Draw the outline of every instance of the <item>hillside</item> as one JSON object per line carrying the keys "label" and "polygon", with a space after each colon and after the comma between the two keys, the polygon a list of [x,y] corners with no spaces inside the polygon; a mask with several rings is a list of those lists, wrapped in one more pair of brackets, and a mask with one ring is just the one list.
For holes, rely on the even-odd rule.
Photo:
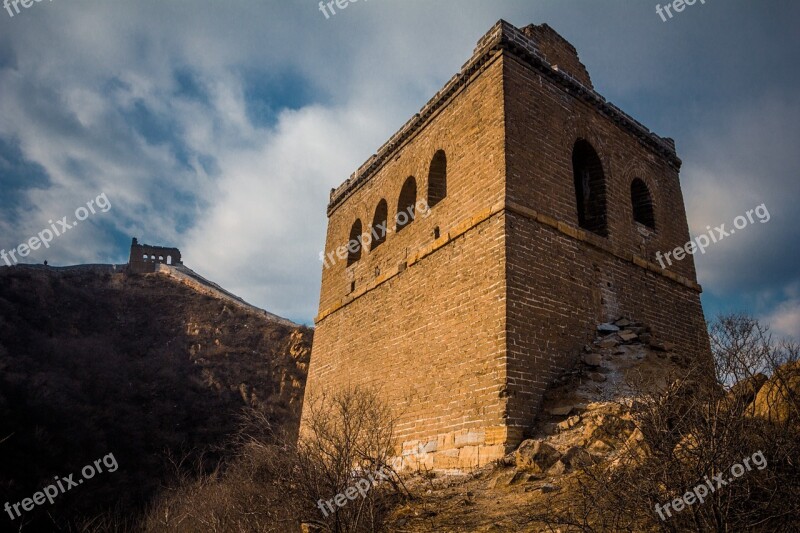
{"label": "hillside", "polygon": [[[469,472],[426,468],[430,458],[424,447],[403,449],[405,469],[393,459],[391,407],[367,388],[350,389],[306,405],[307,430],[297,445],[248,439],[224,472],[187,480],[158,501],[137,529],[153,533],[193,533],[213,524],[215,531],[392,532],[517,532],[798,531],[800,511],[798,396],[800,389],[800,347],[792,343],[773,343],[756,321],[733,315],[713,324],[715,377],[706,362],[686,357],[669,344],[655,339],[647,325],[624,318],[598,325],[595,340],[582,347],[573,367],[551,382],[526,439],[501,459]],[[735,387],[724,387],[718,378],[745,355],[751,367],[736,367]]]}
{"label": "hillside", "polygon": [[105,508],[115,507],[124,512],[137,510],[177,474],[196,469],[200,458],[210,466],[231,450],[231,437],[246,406],[263,412],[273,424],[294,433],[297,428],[313,331],[204,293],[164,274],[130,276],[106,266],[58,269],[44,267],[22,266],[0,269],[0,455],[0,503],[23,501],[58,476],[79,475],[82,467],[112,453],[119,466],[56,498],[55,504],[44,503],[14,520],[14,529],[27,522],[23,531],[65,525],[81,515],[93,516]]}
{"label": "hillside", "polygon": [[[578,364],[549,387],[536,420],[535,431],[503,460],[468,473],[417,472],[405,481],[414,497],[395,507],[386,527],[392,531],[411,533],[432,531],[485,532],[563,532],[752,531],[757,532],[798,531],[800,431],[800,353],[795,343],[773,343],[753,320],[736,316],[718,320],[713,328],[716,370],[722,373],[727,361],[743,361],[772,375],[747,372],[729,391],[709,378],[700,364],[672,351],[670,344],[651,341],[648,329],[624,319],[615,323],[625,328],[617,334],[601,334],[585,349]],[[705,482],[712,477],[718,481],[711,486]]]}
{"label": "hillside", "polygon": [[[533,428],[519,448],[502,460],[468,473],[419,470],[403,473],[401,485],[385,484],[362,500],[369,522],[351,523],[358,506],[349,506],[334,515],[321,515],[317,502],[347,490],[354,481],[350,462],[328,487],[318,474],[320,466],[294,448],[313,332],[252,306],[187,269],[132,276],[110,266],[85,266],[62,269],[26,266],[0,269],[0,504],[20,504],[57,478],[87,481],[11,520],[5,509],[1,531],[77,531],[89,516],[118,521],[89,523],[89,531],[408,531],[707,531],[713,523],[729,530],[792,531],[798,524],[798,430],[799,346],[792,344],[771,345],[768,340],[741,348],[739,340],[754,338],[757,325],[739,317],[721,323],[733,349],[715,352],[718,375],[726,367],[720,355],[760,354],[756,366],[768,372],[741,376],[729,391],[705,374],[707,368],[673,351],[673,346],[653,339],[647,326],[624,319],[598,326],[596,339],[575,356],[576,364],[549,387]],[[652,506],[673,501],[707,476],[730,469],[741,460],[759,457],[763,460],[707,502],[660,521]],[[348,416],[362,429],[380,427],[382,419],[361,408],[381,406],[356,395]],[[261,415],[245,436],[239,430],[247,412]],[[103,473],[81,480],[84,465],[106,465]],[[286,439],[274,439],[265,428],[286,431]],[[317,434],[328,445],[344,435]],[[424,450],[411,452],[424,465]],[[336,426],[336,399],[329,422]],[[113,453],[114,467],[105,461]]]}

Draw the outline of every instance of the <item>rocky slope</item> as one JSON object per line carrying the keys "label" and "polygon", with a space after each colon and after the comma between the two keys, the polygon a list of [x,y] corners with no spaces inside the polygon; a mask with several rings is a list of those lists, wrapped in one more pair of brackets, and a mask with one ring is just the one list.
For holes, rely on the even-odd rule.
{"label": "rocky slope", "polygon": [[81,515],[94,515],[102,508],[117,507],[124,511],[137,510],[177,473],[197,468],[202,457],[208,465],[228,452],[243,408],[254,408],[265,414],[274,426],[297,430],[313,331],[282,322],[196,291],[171,278],[157,274],[132,276],[103,267],[64,269],[20,266],[0,269],[0,455],[0,502],[17,502],[33,495],[56,476],[66,476],[112,452],[120,465],[116,473],[107,472],[60,496],[54,505],[46,503],[14,521],[14,529],[27,522],[27,529],[60,527]]}

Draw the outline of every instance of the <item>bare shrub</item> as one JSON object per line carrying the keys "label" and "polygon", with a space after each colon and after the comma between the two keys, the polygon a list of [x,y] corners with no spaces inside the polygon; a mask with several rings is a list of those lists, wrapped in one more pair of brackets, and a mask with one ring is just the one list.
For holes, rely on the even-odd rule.
{"label": "bare shrub", "polygon": [[[349,531],[376,531],[381,527],[389,509],[391,495],[409,495],[400,478],[389,463],[393,457],[396,419],[391,409],[374,390],[356,387],[351,387],[332,393],[322,393],[319,397],[309,399],[297,451],[299,460],[298,477],[298,490],[304,499],[318,504],[317,517],[309,521],[325,530],[338,532]],[[331,500],[363,479],[375,479],[377,471],[389,474],[388,487],[384,484],[378,487],[371,487],[364,497],[359,497],[338,508],[328,516],[324,516],[328,509],[323,502]]]}
{"label": "bare shrub", "polygon": [[[143,521],[142,529],[149,532],[291,531],[299,528],[300,523],[310,524],[318,530],[338,532],[375,531],[380,529],[394,497],[400,493],[406,494],[399,478],[389,465],[393,450],[394,420],[390,410],[375,392],[360,388],[351,388],[310,400],[301,435],[298,441],[270,426],[268,418],[256,411],[250,411],[242,418],[237,439],[238,452],[234,460],[219,467],[213,474],[185,477],[173,488],[167,490],[152,506]],[[324,514],[318,504],[320,500],[330,500],[343,493],[360,479],[374,475],[381,468],[391,473],[390,482],[371,487],[363,498],[359,496],[342,507],[334,505],[335,512]]]}
{"label": "bare shrub", "polygon": [[294,509],[301,504],[291,489],[291,474],[294,467],[293,451],[274,444],[259,442],[250,442],[242,446],[235,460],[222,471],[190,481],[186,480],[175,488],[168,491],[148,512],[143,530],[153,532],[171,531],[180,532],[205,531],[214,532],[237,531],[289,531],[296,529],[298,521]]}
{"label": "bare shrub", "polygon": [[771,374],[780,366],[797,358],[797,346],[787,341],[775,342],[767,326],[762,324],[752,317],[744,314],[731,314],[718,317],[710,326],[710,339],[718,381],[725,386],[746,380],[758,374]]}

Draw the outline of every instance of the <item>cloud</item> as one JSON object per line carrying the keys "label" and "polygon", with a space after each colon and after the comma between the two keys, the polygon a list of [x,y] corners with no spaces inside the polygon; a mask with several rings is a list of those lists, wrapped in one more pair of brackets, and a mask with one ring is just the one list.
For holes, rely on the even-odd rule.
{"label": "cloud", "polygon": [[780,304],[777,309],[765,318],[765,321],[771,325],[771,330],[781,336],[792,337],[795,339],[800,339],[800,299],[793,299]]}
{"label": "cloud", "polygon": [[769,302],[777,300],[779,303],[772,305],[768,304],[760,306],[768,310],[760,317],[764,322],[770,325],[771,331],[779,337],[789,337],[800,342],[800,282],[796,282],[788,285],[777,295],[763,294],[763,298]]}
{"label": "cloud", "polygon": [[[193,257],[193,263],[217,281],[235,292],[246,293],[255,300],[292,317],[307,317],[314,312],[321,266],[318,256],[324,245],[328,191],[337,184],[338,177],[348,175],[359,145],[369,142],[380,128],[352,109],[331,109],[310,105],[300,110],[282,112],[273,131],[263,133],[260,143],[247,149],[226,148],[217,161],[225,178],[220,181],[220,193],[215,203],[186,235],[183,251],[185,257]],[[356,133],[345,143],[341,137],[342,130]]]}
{"label": "cloud", "polygon": [[[774,67],[795,64],[798,37],[784,15],[743,5],[705,5],[665,25],[651,8],[619,4],[457,0],[432,3],[378,0],[355,3],[326,21],[314,2],[58,2],[38,4],[13,18],[0,17],[0,181],[3,188],[0,247],[12,247],[104,191],[114,207],[62,236],[46,254],[38,252],[29,259],[65,263],[126,261],[130,236],[147,243],[180,246],[187,265],[258,305],[307,323],[316,313],[329,189],[341,183],[450,78],[469,56],[478,38],[501,16],[516,25],[546,21],[576,45],[596,84],[609,98],[654,129],[675,136],[685,162],[683,180],[693,232],[728,220],[764,201],[774,219],[720,244],[697,262],[702,283],[723,298],[737,290],[780,294],[795,278],[791,243],[796,241],[796,151],[798,116],[794,70]],[[725,20],[725,29],[707,30],[712,20]]]}
{"label": "cloud", "polygon": [[800,100],[780,97],[764,97],[746,108],[709,122],[695,132],[684,153],[685,165],[682,174],[691,234],[697,235],[722,224],[731,230],[735,218],[763,204],[770,215],[768,221],[754,223],[708,248],[706,255],[696,255],[699,281],[714,292],[755,291],[784,286],[800,280],[800,274],[794,266],[800,257],[800,253],[794,245],[800,238],[800,227],[792,222],[798,211],[795,199],[800,197],[800,186],[795,145],[800,136]]}

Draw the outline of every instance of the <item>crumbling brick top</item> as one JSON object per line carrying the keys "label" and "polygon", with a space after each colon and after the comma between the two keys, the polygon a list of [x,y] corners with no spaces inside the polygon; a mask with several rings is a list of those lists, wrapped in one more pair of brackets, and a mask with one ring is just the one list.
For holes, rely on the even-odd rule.
{"label": "crumbling brick top", "polygon": [[329,217],[346,198],[370,179],[416,131],[426,124],[438,109],[461,87],[468,83],[472,75],[498,51],[507,51],[525,62],[569,93],[589,104],[635,137],[645,146],[664,158],[673,168],[680,169],[681,161],[677,156],[673,139],[660,137],[611,103],[595,91],[588,73],[580,61],[573,46],[548,25],[530,25],[520,29],[503,20],[499,20],[486,34],[479,39],[471,57],[453,77],[408,121],[344,182],[338,187],[331,190],[327,212]]}

